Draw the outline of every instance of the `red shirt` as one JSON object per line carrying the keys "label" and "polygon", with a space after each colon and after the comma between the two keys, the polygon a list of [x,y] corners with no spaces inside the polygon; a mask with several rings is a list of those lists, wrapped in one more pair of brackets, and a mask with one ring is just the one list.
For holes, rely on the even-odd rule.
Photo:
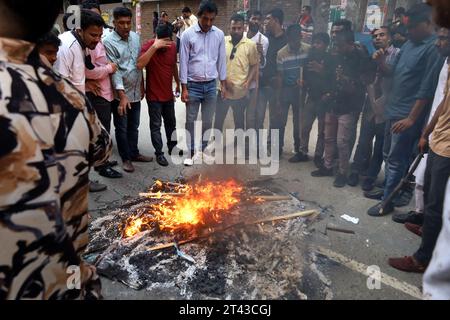
{"label": "red shirt", "polygon": [[[158,50],[154,55],[146,67],[146,97],[148,101],[159,102],[166,102],[173,101],[174,97],[173,94],[173,83],[174,67],[177,62],[177,54],[176,45],[174,42],[171,47],[165,50]],[[154,38],[143,45],[141,52],[141,55],[148,51],[155,41]]]}

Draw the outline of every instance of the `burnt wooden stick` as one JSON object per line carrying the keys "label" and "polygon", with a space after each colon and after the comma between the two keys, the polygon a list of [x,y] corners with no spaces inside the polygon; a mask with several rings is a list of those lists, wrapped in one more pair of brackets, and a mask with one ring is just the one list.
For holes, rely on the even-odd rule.
{"label": "burnt wooden stick", "polygon": [[[292,200],[292,196],[250,196],[249,200],[260,200],[268,202],[273,201],[287,201]],[[187,195],[184,193],[166,193],[163,192],[159,193],[140,193],[139,195],[140,197],[151,198],[157,198],[170,196],[173,197],[181,197]]]}
{"label": "burnt wooden stick", "polygon": [[347,229],[340,228],[327,226],[326,229],[327,231],[331,231],[347,234],[355,234],[355,231]]}
{"label": "burnt wooden stick", "polygon": [[292,200],[292,197],[290,196],[251,196],[250,199],[253,200],[260,200],[269,202],[272,201],[287,201]]}
{"label": "burnt wooden stick", "polygon": [[182,193],[166,193],[160,192],[162,193],[140,193],[139,195],[140,197],[151,198],[160,198],[170,196],[174,197],[179,196],[183,196],[186,194]]}
{"label": "burnt wooden stick", "polygon": [[297,218],[304,218],[309,217],[318,212],[315,210],[308,210],[310,211],[305,211],[287,215],[281,216],[277,216],[266,218],[251,222],[247,223],[250,225],[270,222],[274,222],[284,220],[289,220]]}
{"label": "burnt wooden stick", "polygon": [[208,238],[218,233],[223,232],[236,227],[248,225],[257,225],[263,223],[270,222],[274,222],[284,220],[289,220],[297,218],[307,218],[318,212],[315,210],[308,210],[310,211],[305,211],[287,215],[281,216],[276,216],[262,219],[250,222],[243,222],[234,224],[215,231],[208,234],[177,242],[177,243],[173,242],[171,243],[158,245],[147,249],[150,251],[157,251],[173,247],[177,244],[180,246],[184,244],[190,243],[203,238]]}

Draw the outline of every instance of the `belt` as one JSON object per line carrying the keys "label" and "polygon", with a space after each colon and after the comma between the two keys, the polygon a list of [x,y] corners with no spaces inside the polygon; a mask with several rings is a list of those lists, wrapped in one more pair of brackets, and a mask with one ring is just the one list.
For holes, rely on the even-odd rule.
{"label": "belt", "polygon": [[216,79],[212,79],[214,80],[206,81],[188,81],[188,83],[204,84],[208,84],[216,81]]}

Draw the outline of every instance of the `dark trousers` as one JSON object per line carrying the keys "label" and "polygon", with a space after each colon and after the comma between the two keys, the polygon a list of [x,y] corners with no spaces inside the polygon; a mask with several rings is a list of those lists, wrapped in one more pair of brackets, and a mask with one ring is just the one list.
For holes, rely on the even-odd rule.
{"label": "dark trousers", "polygon": [[300,150],[302,153],[307,155],[309,151],[310,134],[315,120],[318,119],[318,134],[315,152],[315,157],[322,158],[324,154],[325,127],[325,112],[322,111],[320,107],[321,102],[313,99],[308,99],[305,105],[302,109],[301,114],[301,130],[300,139],[301,145]]}
{"label": "dark trousers", "polygon": [[87,92],[87,96],[90,102],[94,108],[101,123],[107,131],[109,133],[110,133],[111,127],[112,113],[111,111],[112,107],[112,103],[103,98],[99,96],[97,96],[89,92]]}
{"label": "dark trousers", "polygon": [[[256,89],[250,91],[250,95],[254,100],[256,97],[256,104],[251,102],[247,111],[247,129],[256,129],[258,133],[257,135],[258,139],[257,147],[259,148],[262,144],[262,137],[259,131],[264,129],[265,117],[266,119],[267,106],[269,105],[270,114],[272,114],[272,109],[276,111],[276,97],[275,90],[271,87],[266,86],[264,87],[260,87],[256,93]],[[270,147],[271,144],[271,136],[269,132],[267,142]]]}
{"label": "dark trousers", "polygon": [[150,120],[150,127],[152,143],[155,149],[155,153],[157,156],[165,154],[162,152],[163,146],[162,136],[161,133],[162,122],[164,119],[164,124],[167,141],[167,144],[169,152],[177,145],[176,137],[172,137],[173,133],[176,132],[176,125],[175,108],[174,101],[162,102],[148,101],[148,109]]}
{"label": "dark trousers", "polygon": [[[86,94],[91,104],[95,110],[100,121],[103,126],[109,134],[111,129],[112,111],[111,103],[102,97],[101,97],[89,92],[86,93]],[[108,161],[106,163],[96,167],[97,170],[101,169],[108,165]]]}
{"label": "dark trousers", "polygon": [[349,162],[351,155],[351,139],[356,123],[353,113],[341,115],[327,112],[325,116],[325,140],[324,163],[325,168],[332,169],[334,160],[338,157],[339,174],[347,175],[349,166]]}
{"label": "dark trousers", "polygon": [[246,121],[245,120],[245,112],[248,104],[248,100],[246,97],[238,100],[223,100],[220,94],[218,96],[218,100],[215,117],[214,125],[214,129],[222,131],[226,117],[230,108],[232,109],[235,126],[236,129],[240,129],[244,130]]}
{"label": "dark trousers", "polygon": [[296,86],[292,87],[287,87],[282,89],[281,98],[281,104],[279,109],[275,110],[271,109],[271,125],[272,125],[271,129],[278,129],[280,134],[279,135],[279,145],[281,152],[284,148],[285,132],[290,108],[292,105],[293,115],[293,125],[294,127],[293,132],[294,144],[295,152],[300,152],[301,143],[300,140],[300,91],[299,87]]}
{"label": "dark trousers", "polygon": [[117,144],[120,156],[123,161],[130,161],[139,155],[138,143],[140,119],[141,107],[141,103],[137,102],[131,103],[131,109],[127,109],[127,113],[123,116],[120,116],[118,110],[119,104],[119,100],[113,100],[112,106]]}
{"label": "dark trousers", "polygon": [[[383,164],[383,152],[385,129],[385,123],[377,124],[374,119],[368,120],[363,114],[363,119],[361,127],[360,136],[354,159],[352,166],[352,172],[367,176],[369,178],[376,180]],[[375,145],[374,142],[374,137],[375,139]]]}
{"label": "dark trousers", "polygon": [[422,242],[420,247],[414,256],[421,264],[428,264],[431,260],[436,243],[442,228],[443,209],[446,193],[445,195],[448,180],[450,175],[450,158],[443,157],[436,154],[430,149],[425,176],[424,189],[424,197],[425,203],[424,220]]}

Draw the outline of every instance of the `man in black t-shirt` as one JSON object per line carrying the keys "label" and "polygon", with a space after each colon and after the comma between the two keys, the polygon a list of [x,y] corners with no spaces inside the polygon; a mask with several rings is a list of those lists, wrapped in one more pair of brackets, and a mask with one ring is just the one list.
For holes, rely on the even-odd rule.
{"label": "man in black t-shirt", "polygon": [[[280,9],[277,8],[270,11],[267,15],[264,22],[265,26],[266,34],[269,40],[269,46],[266,58],[266,65],[262,71],[262,76],[260,86],[260,91],[259,102],[260,106],[259,111],[265,114],[267,103],[269,104],[270,116],[270,129],[276,129],[277,120],[280,114],[279,103],[276,98],[277,59],[277,55],[280,49],[281,49],[287,45],[287,38],[282,27],[284,19],[284,12]],[[271,138],[269,134],[269,151],[272,143],[280,143],[277,141],[271,141]],[[277,147],[281,150],[281,145]]]}
{"label": "man in black t-shirt", "polygon": [[324,166],[311,174],[315,177],[333,176],[333,162],[335,158],[336,144],[338,151],[338,172],[333,186],[341,188],[347,184],[347,175],[349,167],[349,161],[352,149],[351,145],[352,135],[355,130],[357,122],[355,118],[361,111],[365,96],[365,79],[368,75],[367,70],[369,59],[362,51],[357,49],[354,42],[354,34],[350,31],[344,31],[337,34],[335,43],[337,54],[331,57],[332,82],[330,90],[326,95],[327,108],[325,118],[325,141]]}

